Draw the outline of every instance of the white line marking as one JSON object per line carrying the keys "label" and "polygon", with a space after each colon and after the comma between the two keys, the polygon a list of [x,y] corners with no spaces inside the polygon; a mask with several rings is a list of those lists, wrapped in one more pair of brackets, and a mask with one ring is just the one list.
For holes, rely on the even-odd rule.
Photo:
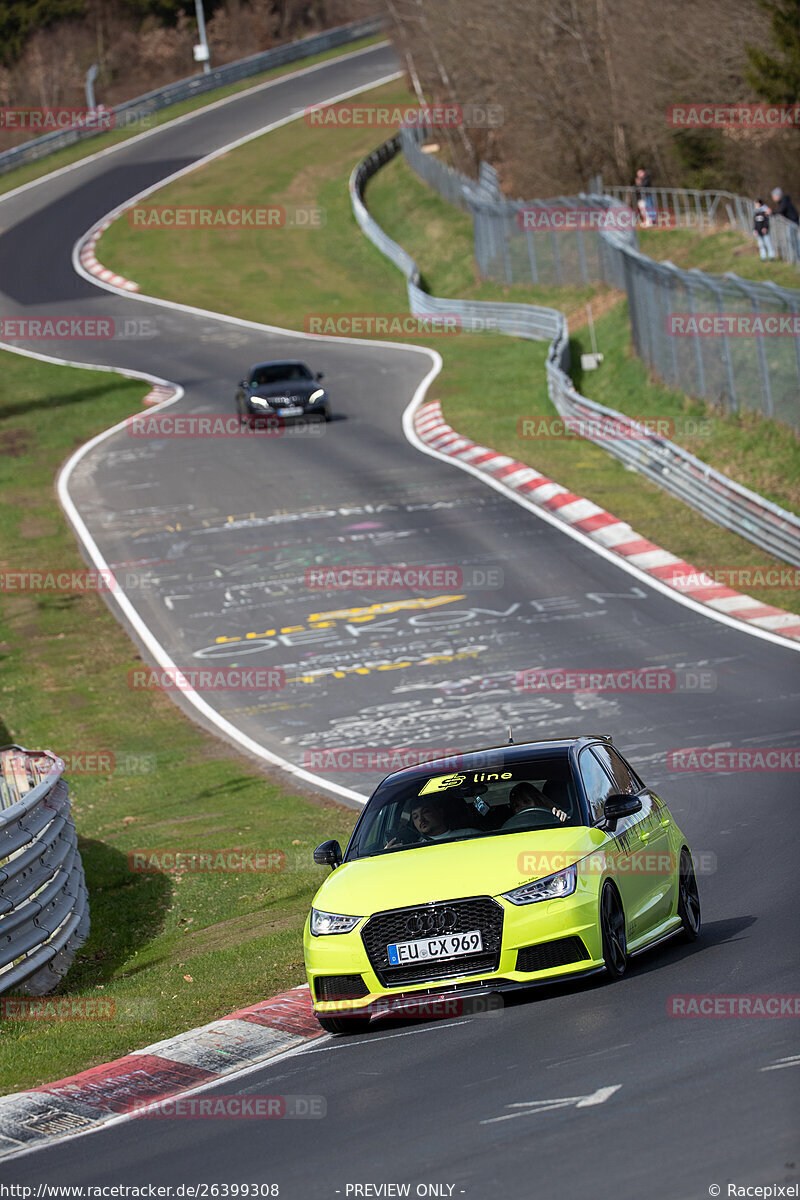
{"label": "white line marking", "polygon": [[760,1068],[760,1071],[764,1072],[800,1066],[800,1054],[779,1059],[774,1063],[768,1066]]}
{"label": "white line marking", "polygon": [[549,1100],[538,1100],[512,1103],[505,1107],[524,1110],[480,1121],[482,1125],[501,1122],[525,1116],[537,1115],[542,1112],[569,1107],[583,1108],[602,1104],[620,1089],[622,1085],[614,1085],[597,1089],[594,1093],[584,1096],[572,1097]]}

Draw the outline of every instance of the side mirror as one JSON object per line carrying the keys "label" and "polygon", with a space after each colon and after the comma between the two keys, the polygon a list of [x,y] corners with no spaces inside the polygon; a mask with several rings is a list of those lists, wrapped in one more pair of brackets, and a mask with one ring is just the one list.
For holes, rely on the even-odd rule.
{"label": "side mirror", "polygon": [[328,840],[319,845],[314,851],[313,856],[315,864],[324,866],[327,865],[334,869],[342,863],[342,851],[339,842],[335,840]]}
{"label": "side mirror", "polygon": [[324,377],[324,373],[322,372],[317,372],[316,375],[316,379],[321,381]]}
{"label": "side mirror", "polygon": [[620,793],[613,793],[604,801],[604,822],[608,831],[613,833],[619,820],[632,815],[642,810],[642,802],[639,797]]}
{"label": "side mirror", "polygon": [[249,384],[247,380],[240,380],[237,386],[244,388],[245,388],[249,386]]}

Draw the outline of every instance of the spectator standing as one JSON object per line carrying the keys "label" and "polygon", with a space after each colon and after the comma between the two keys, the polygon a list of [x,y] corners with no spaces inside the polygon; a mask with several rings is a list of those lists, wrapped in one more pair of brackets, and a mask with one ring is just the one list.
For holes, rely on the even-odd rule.
{"label": "spectator standing", "polygon": [[645,168],[639,168],[636,173],[635,182],[637,208],[640,214],[643,226],[647,228],[656,224],[656,212],[653,197],[648,193],[652,185],[651,176]]}
{"label": "spectator standing", "polygon": [[783,217],[791,224],[787,231],[791,254],[790,261],[796,262],[800,261],[800,231],[798,227],[800,220],[798,212],[789,195],[784,193],[780,187],[776,187],[771,194],[773,205],[773,213]]}
{"label": "spectator standing", "polygon": [[759,197],[756,201],[756,207],[754,213],[754,219],[753,232],[758,245],[759,255],[762,260],[775,260],[775,255],[770,233],[770,220],[771,210]]}

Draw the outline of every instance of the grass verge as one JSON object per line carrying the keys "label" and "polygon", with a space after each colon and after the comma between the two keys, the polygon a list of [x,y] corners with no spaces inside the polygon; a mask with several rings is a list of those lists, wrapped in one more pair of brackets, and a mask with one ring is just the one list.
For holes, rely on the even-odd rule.
{"label": "grass verge", "polygon": [[754,237],[749,238],[738,230],[724,229],[703,232],[689,229],[663,230],[640,229],[639,234],[639,247],[642,252],[659,261],[667,260],[684,269],[695,268],[714,275],[732,272],[745,279],[760,282],[773,282],[784,288],[800,289],[800,267],[777,260],[772,262],[760,260]]}
{"label": "grass verge", "polygon": [[[0,598],[1,744],[12,741],[65,754],[101,752],[114,757],[104,774],[67,774],[91,900],[92,933],[58,994],[108,1000],[109,1020],[4,1020],[0,1029],[0,1092],[13,1091],[62,1077],[202,1023],[304,980],[300,932],[312,897],[324,874],[312,864],[311,849],[327,836],[345,839],[355,814],[332,801],[294,796],[193,724],[160,692],[130,691],[126,673],[140,661],[132,644],[98,594],[4,594]],[[52,492],[54,474],[67,456],[94,434],[140,409],[146,385],[106,374],[59,367],[3,352],[0,358],[5,383],[0,408],[0,567],[7,569],[82,569],[84,565]],[[128,869],[127,854],[141,848],[201,850],[234,847],[281,850],[286,856],[286,869],[278,873],[215,874],[137,874]]]}
{"label": "grass verge", "polygon": [[[270,188],[264,185],[264,145],[258,140],[164,188],[150,199],[152,203],[221,205],[234,202],[320,204],[326,211],[326,227],[314,230],[231,231],[134,229],[122,218],[103,236],[99,255],[104,264],[137,281],[144,292],[259,321],[303,329],[312,313],[408,311],[403,276],[362,236],[351,215],[346,183],[353,163],[376,145],[375,131],[288,127],[269,134]],[[688,449],[786,507],[800,507],[800,444],[784,427],[752,414],[727,418],[649,378],[646,367],[632,355],[625,302],[607,288],[507,288],[475,278],[470,219],[438,198],[398,158],[372,180],[367,195],[370,211],[388,233],[414,256],[433,294],[551,304],[581,318],[587,299],[596,307],[598,336],[607,358],[599,370],[575,381],[594,398],[637,417],[673,416],[680,431],[695,421],[698,434],[683,438]],[[503,397],[491,409],[491,446],[524,461],[610,510],[641,533],[701,569],[784,566],[736,535],[724,531],[617,462],[592,443],[571,438],[530,441],[517,436],[520,418],[553,416],[544,373],[546,345],[492,335],[429,340],[446,361],[430,398],[441,398],[447,418],[456,429],[480,442],[486,438],[487,397]],[[800,612],[800,598],[793,588],[757,591],[763,602]],[[381,104],[402,103],[408,96],[399,82],[368,94]],[[589,349],[587,329],[572,337],[573,362]],[[290,285],[303,278],[302,289]]]}

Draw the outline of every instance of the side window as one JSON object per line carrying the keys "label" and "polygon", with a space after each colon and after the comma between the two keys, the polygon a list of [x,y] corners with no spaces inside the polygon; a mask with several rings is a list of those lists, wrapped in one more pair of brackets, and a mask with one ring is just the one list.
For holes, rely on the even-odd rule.
{"label": "side window", "polygon": [[615,750],[609,747],[599,745],[595,745],[592,749],[614,781],[616,791],[622,793],[637,794],[641,789],[641,783],[633,774]]}
{"label": "side window", "polygon": [[600,763],[590,749],[586,749],[581,752],[579,760],[579,770],[588,801],[591,818],[593,822],[599,821],[603,814],[603,805],[606,798],[616,790],[616,786],[603,769]]}

